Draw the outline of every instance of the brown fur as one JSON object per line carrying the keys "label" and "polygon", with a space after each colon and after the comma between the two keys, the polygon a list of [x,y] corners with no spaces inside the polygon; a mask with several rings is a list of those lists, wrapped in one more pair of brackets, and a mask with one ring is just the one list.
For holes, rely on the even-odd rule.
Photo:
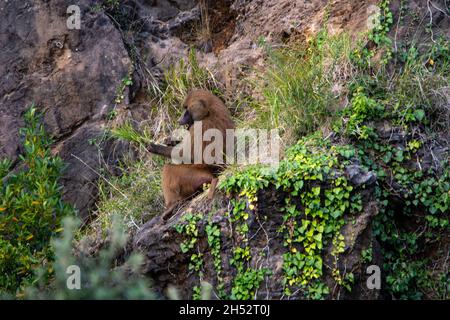
{"label": "brown fur", "polygon": [[[190,197],[200,190],[204,184],[211,184],[211,188],[209,198],[212,198],[217,180],[215,177],[218,171],[218,166],[214,165],[200,164],[166,164],[163,169],[162,176],[162,184],[165,203],[167,209],[163,216],[166,220],[169,217],[173,210],[179,202]],[[200,115],[202,123],[202,134],[207,130],[212,128],[220,130],[224,138],[223,145],[225,153],[226,141],[226,129],[234,129],[234,124],[230,112],[221,100],[210,92],[203,90],[195,90],[188,95],[183,103],[183,107],[191,114],[195,114]],[[154,153],[168,157],[170,158],[173,146],[167,146],[151,144],[148,149]],[[191,125],[189,129],[191,137],[191,150],[194,151],[194,125]],[[203,142],[202,153],[205,148],[210,142]],[[206,116],[204,110],[206,106],[207,112]],[[192,157],[194,160],[194,155],[192,151]]]}

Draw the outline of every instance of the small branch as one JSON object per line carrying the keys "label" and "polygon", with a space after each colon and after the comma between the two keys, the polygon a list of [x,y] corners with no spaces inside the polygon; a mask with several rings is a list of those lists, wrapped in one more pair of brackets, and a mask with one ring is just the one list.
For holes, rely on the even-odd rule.
{"label": "small branch", "polygon": [[427,2],[427,6],[430,16],[430,20],[429,25],[431,34],[431,38],[432,42],[434,42],[435,44],[433,29],[432,31],[433,21],[433,16],[430,6],[431,1],[429,0]]}

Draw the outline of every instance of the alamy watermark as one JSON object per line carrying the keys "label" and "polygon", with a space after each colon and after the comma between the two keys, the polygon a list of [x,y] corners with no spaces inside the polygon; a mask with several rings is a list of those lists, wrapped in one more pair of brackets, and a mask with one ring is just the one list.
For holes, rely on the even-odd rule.
{"label": "alamy watermark", "polygon": [[195,121],[191,128],[191,131],[181,128],[174,131],[172,135],[182,142],[173,147],[171,154],[172,162],[176,164],[206,164],[211,165],[234,164],[264,164],[274,166],[278,166],[280,159],[280,137],[277,129],[268,130],[262,129],[227,129],[225,133],[222,131],[214,128],[205,130],[202,129],[202,121]]}
{"label": "alamy watermark", "polygon": [[68,275],[66,282],[66,285],[69,290],[81,290],[81,271],[79,266],[75,265],[71,265],[67,267],[66,272]]}
{"label": "alamy watermark", "polygon": [[366,281],[366,285],[368,289],[373,290],[380,290],[381,288],[381,271],[379,266],[375,265],[371,265],[367,267],[366,272],[369,276]]}
{"label": "alamy watermark", "polygon": [[81,11],[79,6],[75,5],[70,5],[67,9],[66,13],[70,15],[66,21],[66,25],[69,30],[80,30],[81,28]]}
{"label": "alamy watermark", "polygon": [[381,9],[376,5],[370,5],[367,9],[367,15],[368,17],[366,25],[367,25],[368,30],[371,30],[375,28],[380,25]]}

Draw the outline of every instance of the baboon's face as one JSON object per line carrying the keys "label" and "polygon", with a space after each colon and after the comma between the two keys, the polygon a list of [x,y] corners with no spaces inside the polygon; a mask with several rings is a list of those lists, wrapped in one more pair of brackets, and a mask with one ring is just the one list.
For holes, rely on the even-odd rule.
{"label": "baboon's face", "polygon": [[198,121],[202,120],[208,116],[209,112],[205,102],[200,99],[192,98],[186,100],[183,105],[185,111],[183,115],[180,119],[179,122],[180,125],[187,125],[188,129],[194,122],[194,121]]}

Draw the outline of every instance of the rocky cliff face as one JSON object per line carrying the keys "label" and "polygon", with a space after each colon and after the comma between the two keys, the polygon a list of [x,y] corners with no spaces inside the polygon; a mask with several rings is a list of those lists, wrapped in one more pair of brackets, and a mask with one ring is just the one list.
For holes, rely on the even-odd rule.
{"label": "rocky cliff face", "polygon": [[[303,1],[208,1],[212,39],[204,39],[192,36],[192,30],[201,20],[201,9],[195,0],[171,1],[121,1],[119,6],[113,9],[122,19],[110,12],[98,9],[103,1],[83,0],[77,2],[81,10],[81,30],[68,30],[66,23],[70,15],[66,11],[73,1],[65,0],[37,1],[1,1],[0,41],[2,48],[0,55],[0,158],[7,157],[14,160],[21,151],[18,130],[22,125],[22,114],[32,102],[44,111],[46,128],[55,138],[54,150],[67,162],[68,167],[63,179],[65,190],[65,199],[76,206],[82,216],[86,217],[95,200],[97,172],[104,164],[114,163],[124,149],[119,146],[105,142],[104,129],[112,109],[133,107],[133,99],[161,77],[162,72],[173,63],[186,56],[191,45],[199,49],[200,61],[216,72],[219,79],[231,90],[237,88],[239,75],[245,70],[261,62],[262,53],[255,44],[261,35],[274,42],[309,31],[313,32],[319,27],[326,9],[326,1],[307,2]],[[356,31],[364,30],[367,6],[376,1],[353,2],[349,1],[338,1],[340,5],[332,6],[331,25],[337,31],[350,26]],[[129,76],[135,80],[132,88],[124,87],[124,98],[119,105],[115,102],[122,80]]]}
{"label": "rocky cliff face", "polygon": [[63,180],[65,187],[65,199],[77,207],[84,217],[95,198],[95,182],[98,177],[94,171],[100,167],[102,159],[109,161],[110,150],[106,149],[99,154],[94,142],[102,139],[105,121],[109,112],[113,109],[117,88],[132,66],[119,32],[105,14],[90,12],[91,1],[78,1],[82,12],[83,26],[82,30],[69,30],[66,25],[68,7],[72,1],[3,1],[0,5],[1,18],[0,27],[2,49],[0,56],[0,157],[15,159],[20,151],[20,145],[18,129],[22,126],[22,115],[31,104],[38,106],[45,114],[45,122],[47,130],[55,139],[54,149],[69,165]]}

